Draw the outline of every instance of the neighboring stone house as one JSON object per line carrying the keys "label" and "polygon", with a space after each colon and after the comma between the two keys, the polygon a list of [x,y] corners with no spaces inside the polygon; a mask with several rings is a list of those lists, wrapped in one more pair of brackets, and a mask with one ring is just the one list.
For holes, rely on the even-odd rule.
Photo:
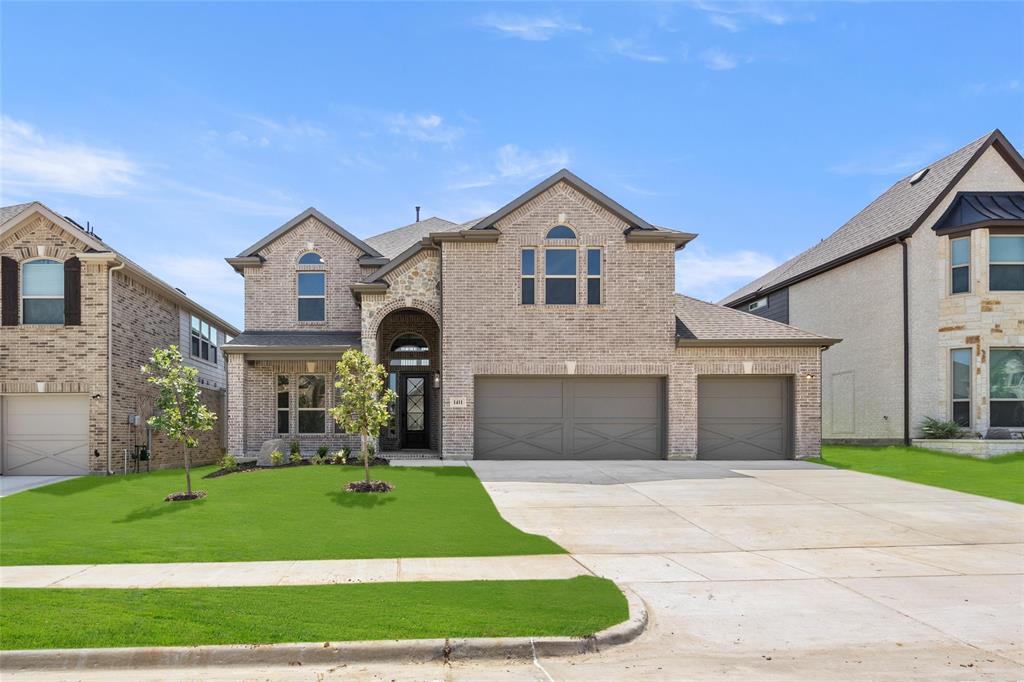
{"label": "neighboring stone house", "polygon": [[146,446],[154,468],[182,466],[181,446],[151,431],[144,421],[153,413],[155,391],[139,371],[155,347],[177,344],[190,365],[198,368],[204,403],[221,417],[216,430],[202,435],[192,457],[195,463],[212,463],[225,449],[226,365],[219,348],[239,331],[113,249],[94,234],[37,202],[0,208],[0,417],[0,466],[4,475],[63,475],[123,472],[133,453]]}
{"label": "neighboring stone house", "polygon": [[335,402],[334,365],[345,348],[358,347],[389,370],[389,384],[399,395],[391,423],[381,435],[381,449],[454,458],[537,459],[747,459],[809,457],[820,453],[820,353],[836,340],[675,294],[675,253],[696,236],[651,225],[564,169],[484,219],[458,224],[433,217],[362,241],[312,207],[227,261],[245,278],[245,332],[226,345],[229,388],[229,451],[239,456],[256,456],[269,440],[297,441],[307,456],[324,444],[332,449],[357,446],[357,437],[340,432],[327,413]]}
{"label": "neighboring stone house", "polygon": [[1024,160],[998,129],[901,180],[826,239],[722,300],[722,304],[829,336],[843,337],[843,343],[826,355],[823,364],[823,429],[825,442],[891,443],[914,438],[925,416],[956,421],[974,432],[986,435],[992,426],[1024,432]]}

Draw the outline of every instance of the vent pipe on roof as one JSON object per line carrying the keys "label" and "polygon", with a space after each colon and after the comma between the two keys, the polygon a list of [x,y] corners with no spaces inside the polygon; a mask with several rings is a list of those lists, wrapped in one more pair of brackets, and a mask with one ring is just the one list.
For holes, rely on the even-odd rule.
{"label": "vent pipe on roof", "polygon": [[416,222],[420,222],[420,211],[421,207],[419,206],[415,206],[416,220]]}

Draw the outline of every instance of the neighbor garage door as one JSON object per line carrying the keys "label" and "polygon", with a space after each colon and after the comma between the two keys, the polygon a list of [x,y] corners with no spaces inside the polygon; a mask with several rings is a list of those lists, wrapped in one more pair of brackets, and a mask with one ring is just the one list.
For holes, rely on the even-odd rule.
{"label": "neighbor garage door", "polygon": [[787,459],[790,455],[792,402],[791,381],[786,377],[700,377],[698,385],[698,459],[723,460]]}
{"label": "neighbor garage door", "polygon": [[2,421],[0,425],[0,444],[2,448],[2,470],[4,475],[78,475],[88,473],[89,418],[87,397],[75,395],[42,395],[38,396],[5,396],[0,399],[2,406]]}
{"label": "neighbor garage door", "polygon": [[662,379],[645,377],[612,378],[594,377],[565,378],[553,377],[477,377],[475,393],[475,457],[482,459],[656,459],[662,457],[664,436],[664,389]]}

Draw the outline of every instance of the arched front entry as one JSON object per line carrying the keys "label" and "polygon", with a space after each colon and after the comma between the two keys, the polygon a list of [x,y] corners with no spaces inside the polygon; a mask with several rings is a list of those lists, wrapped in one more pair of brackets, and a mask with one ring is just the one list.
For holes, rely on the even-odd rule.
{"label": "arched front entry", "polygon": [[441,416],[440,391],[440,332],[437,324],[430,315],[417,309],[405,308],[390,312],[384,317],[377,330],[378,358],[388,371],[388,384],[399,396],[392,408],[392,421],[381,431],[380,444],[382,451],[409,450],[424,450],[439,451]]}

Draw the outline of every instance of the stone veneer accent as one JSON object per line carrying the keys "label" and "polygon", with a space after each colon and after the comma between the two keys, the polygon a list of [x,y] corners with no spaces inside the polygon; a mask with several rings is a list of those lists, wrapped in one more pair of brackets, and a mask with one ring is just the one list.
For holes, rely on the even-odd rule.
{"label": "stone veneer accent", "polygon": [[988,459],[1011,454],[1024,453],[1024,440],[992,440],[970,439],[912,439],[912,446],[939,452],[968,456],[977,459]]}
{"label": "stone veneer accent", "polygon": [[[379,361],[388,371],[398,373],[400,382],[403,374],[426,374],[431,377],[436,373],[440,373],[441,367],[439,329],[437,323],[427,314],[418,310],[402,309],[389,313],[381,322],[377,332],[379,351]],[[419,334],[427,343],[430,351],[424,356],[429,360],[429,366],[390,366],[390,360],[394,357],[389,351],[395,339],[407,333]],[[440,443],[441,416],[440,389],[434,389],[432,378],[427,381],[430,428],[430,449],[438,452]],[[382,450],[400,448],[400,433],[396,422],[381,431],[380,444]]]}
{"label": "stone veneer accent", "polygon": [[[43,382],[43,393],[76,393],[92,397],[89,403],[89,466],[92,473],[106,472],[107,432],[107,266],[82,262],[82,324],[78,326],[50,325],[22,325],[0,328],[0,394],[39,393],[36,382]],[[155,346],[180,343],[179,308],[156,292],[119,271],[114,273],[114,344],[112,358],[112,461],[115,472],[123,470],[123,449],[134,443],[145,443],[145,428],[129,428],[128,415],[137,414],[147,417],[152,414],[153,391],[139,371]],[[7,234],[0,243],[0,254],[22,261],[42,255],[60,261],[87,250],[87,245],[40,215]],[[152,468],[180,467],[183,462],[180,446],[154,433]],[[200,437],[200,447],[192,452],[193,464],[214,462],[223,450],[223,430],[219,428]],[[203,390],[203,398],[208,406],[224,418],[223,391]]]}

